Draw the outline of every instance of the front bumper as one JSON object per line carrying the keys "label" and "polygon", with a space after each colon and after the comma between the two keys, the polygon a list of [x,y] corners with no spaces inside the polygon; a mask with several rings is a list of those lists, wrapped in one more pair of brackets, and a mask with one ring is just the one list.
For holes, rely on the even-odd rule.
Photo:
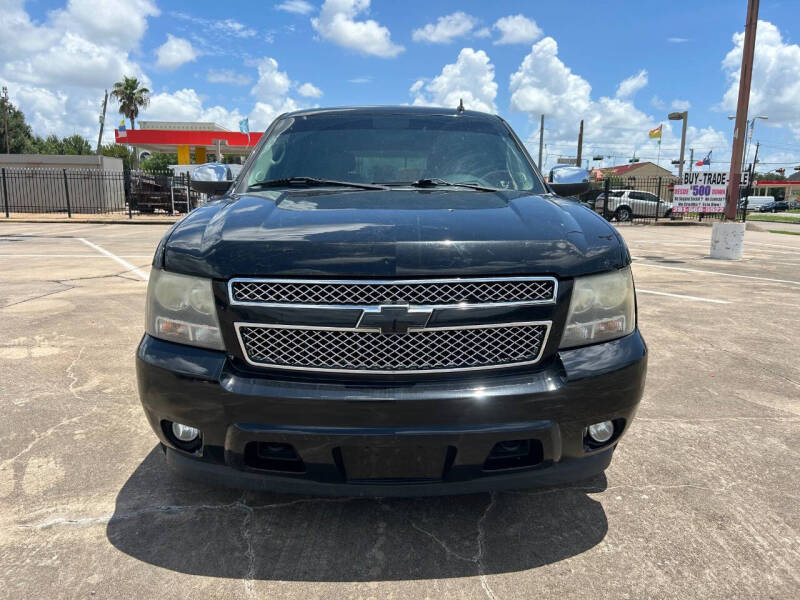
{"label": "front bumper", "polygon": [[[646,368],[646,346],[638,331],[613,342],[559,352],[555,360],[528,372],[482,374],[445,379],[368,382],[293,379],[284,374],[250,372],[238,369],[223,353],[179,345],[144,336],[136,354],[140,398],[153,430],[167,449],[167,463],[181,474],[198,480],[244,488],[306,494],[391,496],[452,494],[563,483],[587,478],[606,469],[617,442],[630,424],[643,391]],[[163,424],[174,421],[196,427],[202,432],[202,447],[193,453],[179,449]],[[618,431],[607,446],[591,448],[583,437],[588,424],[613,419]],[[517,462],[487,460],[499,442],[523,440],[531,453]],[[262,461],[261,448],[291,447],[299,458],[287,469],[274,461]]]}

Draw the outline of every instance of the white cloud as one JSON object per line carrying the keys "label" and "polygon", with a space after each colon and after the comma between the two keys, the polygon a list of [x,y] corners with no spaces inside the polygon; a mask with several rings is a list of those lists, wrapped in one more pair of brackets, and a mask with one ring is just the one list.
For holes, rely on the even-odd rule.
{"label": "white cloud", "polygon": [[143,116],[142,120],[164,120],[198,122],[214,122],[230,130],[237,131],[239,121],[245,117],[250,118],[250,131],[263,131],[276,117],[285,112],[297,110],[301,108],[296,101],[289,97],[279,97],[267,102],[257,101],[249,113],[243,113],[237,109],[231,110],[225,107],[217,105],[208,107],[204,105],[202,97],[194,89],[186,88],[170,93],[160,93],[152,96],[150,105]]}
{"label": "white cloud", "polygon": [[206,80],[211,83],[221,83],[235,85],[247,85],[252,82],[252,78],[244,73],[239,73],[231,69],[212,69],[207,72]]}
{"label": "white cloud", "polygon": [[285,96],[289,90],[291,84],[291,80],[285,71],[279,71],[277,62],[274,58],[266,57],[258,62],[258,67],[259,79],[251,90],[251,94],[257,96],[261,101],[270,102],[273,98]]}
{"label": "white cloud", "polygon": [[296,14],[307,15],[314,11],[315,6],[305,0],[286,0],[280,4],[276,5],[276,9]]}
{"label": "white cloud", "polygon": [[684,111],[688,110],[691,106],[691,102],[687,100],[675,99],[671,102],[671,109],[677,111]]}
{"label": "white cloud", "polygon": [[241,23],[233,19],[226,19],[221,21],[216,22],[216,28],[226,35],[229,35],[240,38],[250,38],[254,37],[258,34],[254,29],[247,27]]}
{"label": "white cloud", "polygon": [[482,27],[474,32],[474,37],[479,38],[487,38],[491,36],[491,31],[489,27]]}
{"label": "white cloud", "polygon": [[500,32],[501,37],[494,42],[496,44],[529,44],[541,37],[542,31],[535,22],[521,14],[511,16],[507,16],[499,19],[492,27]]}
{"label": "white cloud", "polygon": [[[549,167],[558,155],[574,157],[580,120],[584,120],[584,153],[594,152],[614,157],[616,163],[624,162],[636,150],[638,157],[655,162],[658,149],[655,141],[648,138],[648,131],[663,122],[664,126],[661,148],[662,167],[668,165],[668,160],[677,157],[680,140],[680,123],[673,127],[673,123],[647,114],[633,104],[633,93],[646,83],[646,71],[620,82],[617,96],[593,98],[591,85],[582,77],[571,70],[558,56],[558,45],[550,36],[533,45],[530,52],[510,78],[511,109],[529,114],[532,128],[538,127],[539,115],[545,114],[545,141],[548,145]],[[700,129],[689,127],[686,140],[697,148],[713,149],[715,154],[724,152],[727,148],[726,135],[711,128]],[[650,102],[660,107],[664,102],[655,96]]]}
{"label": "white cloud", "polygon": [[167,41],[155,50],[157,58],[156,66],[162,68],[171,70],[189,62],[196,60],[199,54],[188,40],[176,37],[171,34],[167,34]]}
{"label": "white cloud", "polygon": [[616,93],[616,98],[627,98],[633,96],[641,89],[647,85],[648,81],[648,75],[646,70],[642,69],[637,74],[627,78],[619,83]]}
{"label": "white cloud", "polygon": [[670,43],[678,43],[676,44],[685,43],[689,41],[689,39],[687,38],[675,37],[670,37],[666,40]]}
{"label": "white cloud", "polygon": [[[251,91],[256,101],[248,114],[238,109],[231,110],[222,106],[205,107],[202,97],[194,89],[188,88],[169,93],[165,92],[153,95],[151,99],[151,104],[142,116],[142,119],[161,120],[212,121],[236,131],[239,120],[249,116],[251,131],[263,130],[280,114],[302,108],[301,103],[289,95],[293,83],[288,74],[280,69],[277,61],[270,57],[264,57],[255,63],[259,76]],[[318,97],[323,93],[310,83],[304,83],[297,88],[297,94],[308,97]],[[223,77],[240,75],[235,73],[223,71],[214,74]]]}
{"label": "white cloud", "polygon": [[456,38],[464,36],[471,32],[477,23],[477,18],[460,11],[448,15],[444,16],[438,18],[436,24],[428,23],[423,28],[415,29],[412,33],[412,37],[413,41],[418,42],[437,43],[444,44],[452,42]]}
{"label": "white cloud", "polygon": [[274,119],[281,114],[297,110],[301,108],[293,98],[280,98],[278,102],[256,102],[254,107],[249,116],[252,130],[265,130]]}
{"label": "white cloud", "polygon": [[395,57],[404,50],[403,46],[393,43],[389,29],[373,20],[360,21],[354,20],[358,15],[368,11],[370,7],[370,0],[325,0],[318,17],[311,20],[313,26],[321,38],[360,53],[385,58]]}
{"label": "white cloud", "polygon": [[348,79],[349,84],[350,83],[359,84],[364,84],[369,83],[373,80],[372,76],[360,76],[354,78]]}
{"label": "white cloud", "polygon": [[312,98],[320,98],[323,94],[322,90],[321,90],[312,84],[308,82],[298,86],[297,91],[301,96]]}
{"label": "white cloud", "polygon": [[[800,139],[800,66],[800,45],[785,42],[778,28],[768,21],[759,21],[756,40],[749,109],[750,115],[768,115],[768,126],[788,127]],[[721,110],[736,111],[744,35],[742,31],[733,35],[733,47],[722,61],[722,67],[728,77],[729,86],[724,95],[720,106]]]}
{"label": "white cloud", "polygon": [[244,117],[236,110],[231,111],[221,106],[204,107],[202,99],[194,89],[184,88],[171,93],[164,92],[152,95],[150,104],[141,116],[142,120],[189,121],[215,122],[229,129],[237,129],[239,119]]}
{"label": "white cloud", "polygon": [[462,98],[466,109],[494,113],[498,112],[495,102],[498,87],[494,77],[494,68],[487,54],[481,50],[476,51],[471,48],[462,48],[455,63],[445,65],[440,74],[429,81],[419,79],[411,86],[410,93],[414,96],[413,105],[433,105],[456,108]]}
{"label": "white cloud", "polygon": [[54,11],[50,16],[56,28],[60,28],[106,45],[111,45],[122,48],[131,48],[136,46],[146,31],[148,17],[159,16],[160,12],[152,0],[69,0],[66,9]]}
{"label": "white cloud", "polygon": [[254,29],[246,26],[240,22],[230,18],[219,20],[208,19],[181,12],[172,12],[171,16],[191,23],[197,27],[202,33],[203,39],[207,40],[213,36],[214,40],[222,44],[231,37],[246,39],[255,37],[259,33]]}
{"label": "white cloud", "polygon": [[[3,4],[3,17],[0,21],[0,81],[9,88],[10,98],[25,114],[35,133],[41,135],[53,133],[60,135],[80,134],[90,139],[97,138],[97,121],[104,90],[124,75],[135,76],[149,88],[150,81],[136,62],[131,58],[146,30],[148,18],[160,14],[155,5],[148,0],[111,0],[104,2],[93,0],[70,0],[65,8],[50,11],[42,21],[33,22],[20,0],[6,0]],[[115,105],[111,102],[109,109],[113,116]]]}
{"label": "white cloud", "polygon": [[655,95],[650,99],[650,104],[655,108],[659,110],[666,110],[666,104],[659,96]]}

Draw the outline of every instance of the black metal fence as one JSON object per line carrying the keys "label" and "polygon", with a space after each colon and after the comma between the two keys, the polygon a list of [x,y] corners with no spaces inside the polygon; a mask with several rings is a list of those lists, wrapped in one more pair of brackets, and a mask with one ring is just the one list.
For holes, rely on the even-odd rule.
{"label": "black metal fence", "polygon": [[4,216],[31,214],[62,214],[69,218],[75,215],[124,215],[131,219],[134,215],[155,214],[173,215],[186,213],[205,202],[205,196],[191,189],[189,174],[175,175],[171,172],[115,171],[88,169],[11,168],[0,168],[0,191]]}
{"label": "black metal fence", "polygon": [[[15,214],[62,214],[69,218],[77,214],[124,215],[131,219],[134,215],[168,215],[185,214],[206,201],[205,196],[191,189],[189,174],[175,175],[171,172],[113,171],[86,169],[0,168],[0,183],[5,217]],[[581,200],[609,220],[621,223],[652,222],[662,220],[698,221],[720,219],[723,213],[678,213],[673,210],[673,190],[677,177],[610,177],[598,182],[593,182],[591,190],[581,196]],[[746,214],[740,209],[738,217],[744,220]]]}
{"label": "black metal fence", "polygon": [[[673,210],[673,200],[674,186],[678,179],[674,177],[632,177],[618,177],[612,176],[600,181],[592,183],[592,189],[580,197],[581,201],[587,204],[608,220],[620,223],[649,223],[659,221],[705,221],[722,219],[724,213],[693,213],[677,212]],[[737,219],[745,220],[746,214],[744,210],[739,209]]]}

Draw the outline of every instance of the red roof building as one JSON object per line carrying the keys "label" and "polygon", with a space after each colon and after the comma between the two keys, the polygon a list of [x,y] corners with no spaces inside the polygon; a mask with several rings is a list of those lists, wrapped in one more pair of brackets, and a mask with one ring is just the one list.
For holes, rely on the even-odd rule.
{"label": "red roof building", "polygon": [[162,153],[176,153],[178,157],[178,164],[190,164],[190,148],[195,154],[195,163],[200,164],[204,163],[208,152],[232,156],[246,156],[259,141],[263,132],[252,132],[248,134],[230,131],[214,123],[141,121],[138,129],[131,129],[121,132],[115,128],[115,143],[137,147],[138,151],[144,150]]}

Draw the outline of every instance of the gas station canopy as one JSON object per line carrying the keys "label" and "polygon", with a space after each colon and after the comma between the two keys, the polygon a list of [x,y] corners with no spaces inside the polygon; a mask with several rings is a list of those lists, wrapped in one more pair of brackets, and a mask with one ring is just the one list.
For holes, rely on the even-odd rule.
{"label": "gas station canopy", "polygon": [[246,156],[260,139],[262,132],[252,132],[248,134],[230,131],[214,123],[149,121],[140,121],[138,129],[130,129],[121,133],[115,128],[115,140],[117,144],[134,146],[140,150],[162,153],[177,153],[179,164],[190,164],[190,148],[195,154],[195,163],[206,163],[206,152],[221,153],[228,156]]}

